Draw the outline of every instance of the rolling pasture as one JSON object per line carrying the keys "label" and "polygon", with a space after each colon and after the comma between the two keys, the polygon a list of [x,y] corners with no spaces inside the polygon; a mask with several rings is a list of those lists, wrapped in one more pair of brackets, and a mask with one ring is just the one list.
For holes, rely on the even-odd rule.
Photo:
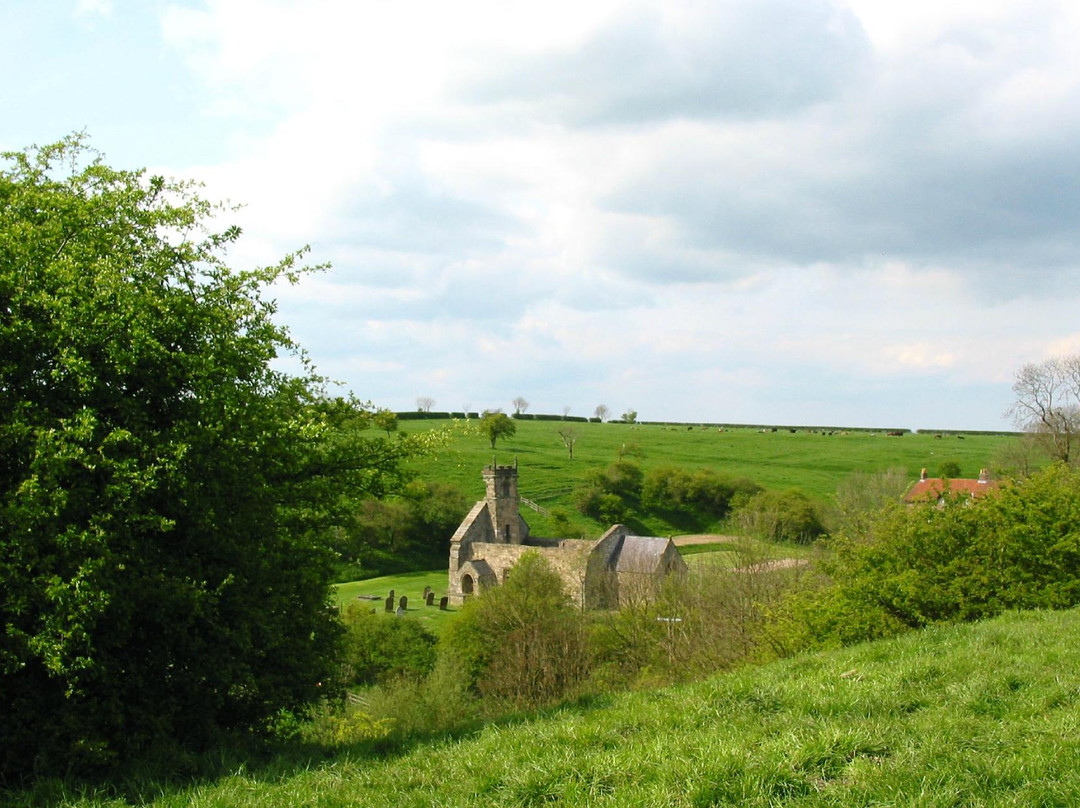
{"label": "rolling pasture", "polygon": [[[478,433],[476,418],[469,421],[401,421],[402,432],[444,428],[450,436],[447,447],[435,456],[414,463],[421,478],[454,484],[474,500],[484,496],[480,470],[495,458],[499,464],[519,463],[519,494],[543,507],[573,510],[572,493],[590,468],[602,468],[622,457],[647,470],[667,464],[689,469],[706,468],[735,477],[746,477],[769,489],[798,489],[824,505],[842,481],[855,472],[878,472],[901,467],[913,482],[924,467],[933,475],[944,460],[959,463],[962,477],[976,477],[981,468],[994,468],[1004,449],[1019,438],[1006,434],[906,433],[899,437],[888,437],[885,432],[802,429],[792,432],[785,428],[764,432],[751,428],[725,428],[684,425],[638,424],[518,420],[516,435],[499,441],[494,453],[487,439]],[[538,514],[522,509],[534,531],[543,536],[548,523]],[[660,536],[682,532],[676,525],[645,521]],[[575,434],[574,459],[570,458],[559,431]]]}

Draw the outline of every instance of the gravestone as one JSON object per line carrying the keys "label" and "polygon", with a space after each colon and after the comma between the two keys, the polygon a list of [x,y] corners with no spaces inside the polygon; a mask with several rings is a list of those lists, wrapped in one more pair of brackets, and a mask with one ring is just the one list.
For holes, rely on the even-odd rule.
{"label": "gravestone", "polygon": [[425,601],[427,606],[434,606],[434,601],[435,593],[429,590],[426,595]]}
{"label": "gravestone", "polygon": [[396,599],[395,598],[395,590],[390,588],[388,597],[392,600]]}
{"label": "gravestone", "polygon": [[406,609],[400,605],[396,611],[396,617],[402,617],[406,614]]}
{"label": "gravestone", "polygon": [[392,594],[386,598],[384,606],[385,612],[389,613],[394,611],[394,603],[393,594]]}
{"label": "gravestone", "polygon": [[399,610],[403,611],[407,609],[408,599],[406,595],[402,595],[399,602]]}
{"label": "gravestone", "polygon": [[448,608],[448,596],[445,595],[440,598],[439,605],[439,609],[442,611],[446,611]]}

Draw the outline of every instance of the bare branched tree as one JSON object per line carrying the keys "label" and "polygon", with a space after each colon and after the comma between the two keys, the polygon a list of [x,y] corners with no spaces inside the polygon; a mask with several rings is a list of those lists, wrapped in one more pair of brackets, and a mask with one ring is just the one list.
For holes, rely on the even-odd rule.
{"label": "bare branched tree", "polygon": [[577,430],[572,427],[569,427],[558,431],[558,433],[569,453],[569,459],[573,461],[574,446],[578,438]]}
{"label": "bare branched tree", "polygon": [[1018,427],[1040,438],[1053,459],[1067,463],[1075,459],[1076,443],[1080,434],[1080,355],[1047,359],[1043,362],[1024,365],[1017,373],[1013,386],[1017,398],[1007,413]]}
{"label": "bare branched tree", "polygon": [[595,416],[602,422],[606,422],[610,415],[610,411],[606,404],[599,404],[595,410]]}
{"label": "bare branched tree", "polygon": [[512,403],[515,415],[521,415],[528,409],[529,403],[523,396],[513,398]]}
{"label": "bare branched tree", "polygon": [[419,412],[430,412],[435,403],[435,399],[427,396],[421,396],[416,399],[417,408]]}

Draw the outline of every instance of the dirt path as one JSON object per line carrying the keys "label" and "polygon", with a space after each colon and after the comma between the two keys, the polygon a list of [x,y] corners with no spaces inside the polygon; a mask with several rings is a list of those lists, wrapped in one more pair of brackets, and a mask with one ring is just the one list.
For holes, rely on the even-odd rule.
{"label": "dirt path", "polygon": [[731,543],[739,541],[741,537],[732,535],[714,534],[694,534],[675,537],[672,542],[678,547],[692,545],[716,543]]}

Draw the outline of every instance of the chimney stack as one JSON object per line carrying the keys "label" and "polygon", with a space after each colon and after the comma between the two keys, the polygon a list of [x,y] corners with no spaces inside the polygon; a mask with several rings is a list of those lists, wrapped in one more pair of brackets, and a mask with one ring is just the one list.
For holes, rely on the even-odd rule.
{"label": "chimney stack", "polygon": [[922,467],[921,472],[920,481],[924,481],[928,479],[927,469]]}

